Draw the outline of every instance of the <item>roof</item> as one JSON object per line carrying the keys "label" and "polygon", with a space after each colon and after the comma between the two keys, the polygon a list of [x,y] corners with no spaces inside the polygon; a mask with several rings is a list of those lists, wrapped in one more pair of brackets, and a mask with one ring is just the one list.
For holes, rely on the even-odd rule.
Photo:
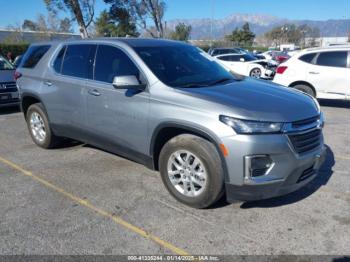
{"label": "roof", "polygon": [[106,42],[119,42],[127,45],[133,48],[136,47],[151,47],[170,46],[174,46],[189,45],[185,42],[163,39],[139,38],[127,38],[107,37],[103,37],[101,38],[94,38],[75,40],[69,40],[42,42],[35,43],[32,45],[43,45],[47,44],[52,45],[57,45],[62,43],[67,44],[73,44],[86,43],[93,42],[91,43]]}
{"label": "roof", "polygon": [[147,46],[152,46],[152,47],[156,46],[160,46],[179,45],[185,45],[186,43],[179,41],[170,40],[166,39],[162,39],[144,38],[99,38],[99,40],[104,39],[102,40],[114,41],[112,40],[123,42],[128,45],[132,47]]}
{"label": "roof", "polygon": [[345,50],[349,49],[350,51],[350,42],[349,44],[339,45],[330,46],[326,47],[320,47],[310,48],[303,50],[303,52],[318,51],[336,50],[342,50],[347,49]]}

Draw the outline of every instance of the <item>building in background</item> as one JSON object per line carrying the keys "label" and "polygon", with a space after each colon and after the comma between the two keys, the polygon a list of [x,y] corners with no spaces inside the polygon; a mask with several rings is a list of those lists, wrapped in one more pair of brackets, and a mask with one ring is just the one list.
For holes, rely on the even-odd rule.
{"label": "building in background", "polygon": [[81,39],[80,35],[79,34],[69,33],[61,33],[45,31],[46,32],[40,31],[26,31],[11,29],[0,29],[0,43],[10,42],[13,43],[31,43],[43,41],[64,40]]}
{"label": "building in background", "polygon": [[310,38],[305,38],[306,46],[317,46],[324,47],[332,45],[350,44],[348,41],[348,37],[346,36],[342,37],[328,37]]}

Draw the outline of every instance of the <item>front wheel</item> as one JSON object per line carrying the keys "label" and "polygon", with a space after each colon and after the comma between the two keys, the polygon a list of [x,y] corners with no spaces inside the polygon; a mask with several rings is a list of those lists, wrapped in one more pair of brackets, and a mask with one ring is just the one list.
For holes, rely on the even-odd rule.
{"label": "front wheel", "polygon": [[250,72],[249,76],[250,74],[250,78],[251,77],[259,79],[261,76],[261,69],[257,68],[253,68]]}
{"label": "front wheel", "polygon": [[220,157],[214,145],[205,139],[192,135],[187,134],[177,136],[173,138],[165,144],[160,153],[159,162],[160,171],[163,182],[170,193],[179,201],[189,206],[196,208],[204,208],[208,207],[217,201],[222,196],[224,187],[224,179],[222,165]]}

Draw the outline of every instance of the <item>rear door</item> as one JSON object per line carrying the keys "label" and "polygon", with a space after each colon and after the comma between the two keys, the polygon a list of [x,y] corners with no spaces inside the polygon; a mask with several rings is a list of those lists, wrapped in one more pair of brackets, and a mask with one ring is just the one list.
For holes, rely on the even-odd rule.
{"label": "rear door", "polygon": [[50,120],[55,128],[61,133],[71,137],[75,137],[85,129],[86,125],[86,79],[92,79],[92,72],[93,60],[95,53],[96,45],[90,44],[70,44],[60,48],[57,53],[49,70],[47,71],[44,82],[46,86],[43,96],[45,96],[46,106],[50,116]]}
{"label": "rear door", "polygon": [[348,51],[327,51],[325,52],[320,52],[315,59],[315,64],[309,64],[307,72],[307,80],[315,87],[317,92],[339,95],[350,95],[350,70],[348,62]]}

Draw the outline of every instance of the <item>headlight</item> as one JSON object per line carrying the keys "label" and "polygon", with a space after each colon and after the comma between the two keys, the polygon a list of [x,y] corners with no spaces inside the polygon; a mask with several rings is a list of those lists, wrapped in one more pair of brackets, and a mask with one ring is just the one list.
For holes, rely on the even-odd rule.
{"label": "headlight", "polygon": [[314,101],[315,105],[317,108],[318,112],[321,112],[321,110],[318,100],[316,98],[312,97],[313,101]]}
{"label": "headlight", "polygon": [[221,115],[219,118],[221,122],[222,122],[233,128],[236,133],[241,134],[246,134],[265,133],[280,133],[284,123],[264,122],[259,121],[243,120],[234,118],[226,116]]}

